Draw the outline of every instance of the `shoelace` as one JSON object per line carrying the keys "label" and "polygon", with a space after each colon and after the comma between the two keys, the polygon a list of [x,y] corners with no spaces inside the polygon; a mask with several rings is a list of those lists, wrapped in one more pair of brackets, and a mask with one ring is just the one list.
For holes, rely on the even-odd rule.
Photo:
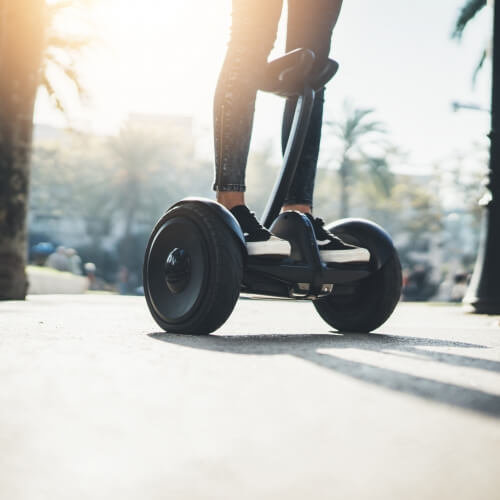
{"label": "shoelace", "polygon": [[316,218],[314,218],[314,225],[313,225],[316,235],[317,240],[325,240],[336,241],[345,244],[341,239],[325,229],[324,226],[324,220],[319,217]]}
{"label": "shoelace", "polygon": [[266,235],[270,232],[260,224],[255,215],[255,212],[248,211],[245,215],[243,223],[244,232],[251,234],[259,234]]}
{"label": "shoelace", "polygon": [[334,235],[332,235],[324,229],[324,220],[318,217],[314,218],[314,222],[313,225],[316,235],[317,239],[323,240],[324,239],[329,239]]}

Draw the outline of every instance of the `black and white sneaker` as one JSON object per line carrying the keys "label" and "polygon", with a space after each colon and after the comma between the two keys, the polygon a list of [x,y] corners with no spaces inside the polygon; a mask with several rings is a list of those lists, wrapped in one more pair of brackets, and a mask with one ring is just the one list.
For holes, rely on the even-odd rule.
{"label": "black and white sneaker", "polygon": [[361,263],[370,261],[370,253],[367,249],[348,244],[344,242],[338,237],[334,235],[329,231],[324,228],[324,221],[320,218],[315,218],[310,214],[305,214],[310,220],[313,226],[315,233],[321,259],[326,263]]}
{"label": "black and white sneaker", "polygon": [[241,227],[245,237],[248,254],[249,256],[268,257],[282,258],[290,256],[291,251],[291,246],[289,242],[275,236],[268,230],[262,226],[256,218],[254,213],[249,210],[247,206],[243,205],[239,205],[234,207],[230,210],[237,220]]}

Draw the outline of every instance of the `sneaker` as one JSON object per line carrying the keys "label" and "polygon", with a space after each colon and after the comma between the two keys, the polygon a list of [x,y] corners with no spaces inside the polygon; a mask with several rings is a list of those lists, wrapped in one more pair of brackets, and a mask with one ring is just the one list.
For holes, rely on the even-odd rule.
{"label": "sneaker", "polygon": [[348,244],[344,242],[339,238],[324,228],[324,221],[320,218],[315,218],[310,214],[305,214],[311,222],[317,239],[317,243],[321,259],[326,263],[357,263],[368,262],[370,259],[370,253],[367,249]]}
{"label": "sneaker", "polygon": [[291,246],[289,242],[274,236],[271,232],[261,225],[256,218],[254,213],[249,210],[247,206],[243,205],[239,205],[234,207],[230,210],[237,220],[241,227],[245,237],[248,254],[249,256],[270,257],[277,257],[281,258],[290,256],[291,251]]}

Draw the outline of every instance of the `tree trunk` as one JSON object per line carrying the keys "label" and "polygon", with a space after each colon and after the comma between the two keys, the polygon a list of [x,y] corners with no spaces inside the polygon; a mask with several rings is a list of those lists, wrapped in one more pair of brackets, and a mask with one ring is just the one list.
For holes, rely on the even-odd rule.
{"label": "tree trunk", "polygon": [[344,159],[339,169],[340,187],[340,199],[339,218],[347,218],[349,215],[349,162],[345,159]]}
{"label": "tree trunk", "polygon": [[24,299],[27,291],[26,264],[26,220],[28,201],[29,175],[34,106],[44,45],[45,5],[44,0],[0,0],[0,299]]}

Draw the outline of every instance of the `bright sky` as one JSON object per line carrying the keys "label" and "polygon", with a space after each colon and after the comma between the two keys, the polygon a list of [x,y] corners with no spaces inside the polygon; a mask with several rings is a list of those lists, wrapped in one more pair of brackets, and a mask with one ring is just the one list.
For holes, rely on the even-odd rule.
{"label": "bright sky", "polygon": [[[458,44],[449,37],[460,6],[465,0],[421,0],[414,2],[395,0],[346,0],[334,35],[331,56],[340,62],[342,68],[328,87],[325,107],[327,119],[335,119],[346,98],[358,106],[375,108],[379,119],[387,123],[393,142],[409,152],[408,167],[423,168],[451,155],[454,151],[468,149],[474,141],[483,141],[489,126],[488,113],[469,111],[451,112],[451,102],[455,100],[489,107],[489,64],[482,72],[473,90],[471,76],[482,49],[488,43],[492,13],[489,7],[467,28],[462,44]],[[101,40],[97,48],[82,61],[81,68],[91,99],[85,106],[74,105],[71,115],[72,125],[94,132],[114,133],[131,112],[193,115],[202,138],[201,154],[209,159],[213,156],[211,135],[212,101],[217,78],[224,55],[230,22],[231,0],[97,0],[90,17]],[[282,100],[274,96],[262,94],[258,99],[254,132],[254,148],[271,140],[278,152]],[[37,103],[35,119],[38,123],[64,124],[42,96]],[[283,53],[284,34],[281,28],[274,53]]]}

